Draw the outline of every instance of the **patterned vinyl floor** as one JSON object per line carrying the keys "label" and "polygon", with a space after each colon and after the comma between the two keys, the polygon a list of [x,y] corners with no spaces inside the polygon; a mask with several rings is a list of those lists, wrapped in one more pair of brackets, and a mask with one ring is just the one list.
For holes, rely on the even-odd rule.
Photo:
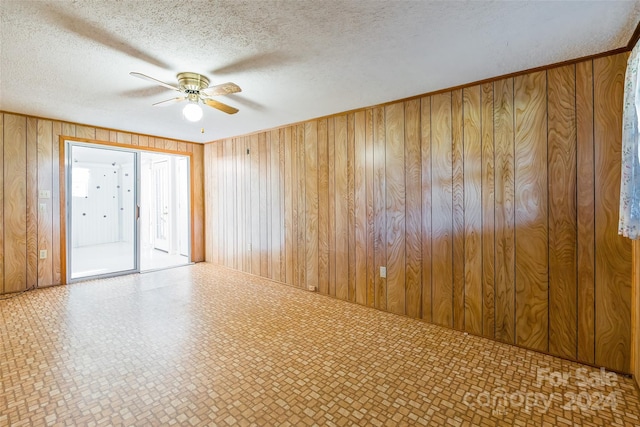
{"label": "patterned vinyl floor", "polygon": [[176,269],[37,290],[0,303],[0,425],[25,426],[56,425],[99,425],[340,426],[354,425],[373,426],[495,426],[636,426],[640,425],[640,394],[631,379],[563,360],[406,318],[355,305],[210,265],[200,264]]}

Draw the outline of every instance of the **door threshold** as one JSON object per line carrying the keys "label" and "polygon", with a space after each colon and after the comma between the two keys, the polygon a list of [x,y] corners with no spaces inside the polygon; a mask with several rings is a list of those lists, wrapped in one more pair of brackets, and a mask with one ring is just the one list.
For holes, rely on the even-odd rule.
{"label": "door threshold", "polygon": [[186,266],[193,265],[196,263],[194,262],[189,262],[189,263],[178,265],[173,266],[161,267],[151,269],[143,270],[140,271],[140,274],[142,274],[160,271],[165,270],[182,267]]}

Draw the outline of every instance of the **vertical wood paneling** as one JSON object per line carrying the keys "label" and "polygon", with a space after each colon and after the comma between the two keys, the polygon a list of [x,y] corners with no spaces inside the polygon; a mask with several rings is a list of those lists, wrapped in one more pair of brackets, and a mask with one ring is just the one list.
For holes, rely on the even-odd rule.
{"label": "vertical wood paneling", "polygon": [[261,216],[260,209],[260,156],[258,139],[258,135],[251,135],[250,140],[251,182],[253,183],[251,190],[251,211],[252,215],[251,230],[251,273],[259,276],[261,267],[260,256],[261,258],[260,233],[260,220]]}
{"label": "vertical wood paneling", "polygon": [[297,261],[298,271],[298,286],[304,288],[306,285],[306,275],[305,271],[306,265],[306,227],[305,208],[306,202],[305,153],[305,148],[304,125],[300,124],[296,126],[297,159],[298,181],[298,202],[298,219],[297,238],[298,250],[296,254],[298,257]]}
{"label": "vertical wood paneling", "polygon": [[617,234],[620,182],[621,132],[622,121],[623,87],[626,64],[626,55],[617,55],[593,60],[594,100],[595,189],[595,232],[596,250],[595,254],[596,268],[595,298],[596,304],[595,320],[596,364],[628,372],[630,365],[630,343],[631,247],[630,241]]}
{"label": "vertical wood paneling", "polygon": [[490,338],[495,338],[495,207],[495,177],[494,124],[494,100],[493,83],[482,84],[481,103],[482,164],[482,254],[483,320],[483,336]]}
{"label": "vertical wood paneling", "polygon": [[348,114],[347,117],[347,207],[348,219],[347,223],[348,241],[348,299],[352,302],[356,302],[355,287],[356,286],[355,279],[355,211],[354,200],[355,194],[354,171],[355,123],[354,114]]}
{"label": "vertical wood paneling", "polygon": [[4,127],[5,115],[0,113],[0,190],[0,224],[3,224],[3,228],[0,232],[0,292],[4,293],[5,271],[4,248],[4,197],[4,154]]}
{"label": "vertical wood paneling", "polygon": [[328,240],[329,262],[329,281],[328,288],[329,295],[336,296],[336,205],[335,176],[335,118],[329,118],[327,130],[328,138],[328,196],[329,200],[328,205]]}
{"label": "vertical wood paneling", "polygon": [[233,143],[236,150],[235,158],[237,179],[236,180],[236,209],[237,215],[236,219],[237,235],[237,257],[236,268],[242,271],[245,271],[247,241],[246,226],[245,222],[246,216],[245,193],[246,184],[244,167],[246,160],[246,149],[244,145],[244,138],[234,138]]}
{"label": "vertical wood paneling", "polygon": [[434,323],[446,326],[453,326],[453,258],[452,183],[452,151],[451,114],[451,93],[443,93],[431,97],[432,122],[431,126],[432,138],[431,154],[432,176],[432,275],[434,282],[432,289],[432,318]]}
{"label": "vertical wood paneling", "polygon": [[[292,159],[293,153],[291,127],[284,129],[284,144],[285,166],[284,199],[285,219],[284,217],[285,237],[285,282],[289,284],[293,284],[294,269],[293,264],[294,247],[293,238],[294,234],[293,227],[293,182],[294,184],[292,165]],[[252,210],[252,216],[255,215]]]}
{"label": "vertical wood paneling", "polygon": [[495,154],[495,280],[495,339],[509,343],[515,343],[515,238],[514,215],[515,188],[514,179],[514,116],[513,93],[513,79],[507,79],[494,82],[494,132]]}
{"label": "vertical wood paneling", "polygon": [[387,288],[386,278],[381,277],[379,272],[380,267],[386,265],[386,222],[385,195],[386,191],[385,150],[385,109],[382,107],[376,107],[373,111],[373,138],[374,172],[374,220],[375,224],[374,247],[375,303],[375,307],[382,310],[386,310],[387,306]]}
{"label": "vertical wood paneling", "polygon": [[27,181],[26,177],[27,163],[27,146],[26,142],[27,122],[26,117],[9,114],[5,114],[4,119],[4,219],[3,227],[4,233],[4,293],[26,290],[27,270],[27,222],[26,218],[27,196]]}
{"label": "vertical wood paneling", "polygon": [[328,139],[327,119],[318,120],[317,136],[318,170],[318,291],[323,294],[329,294],[329,186],[329,176]]}
{"label": "vertical wood paneling", "polygon": [[421,98],[421,169],[422,215],[421,219],[422,279],[422,296],[421,300],[422,312],[422,319],[432,322],[432,230],[432,195],[431,124],[431,97]]}
{"label": "vertical wood paneling", "polygon": [[593,117],[593,61],[586,61],[576,64],[576,104],[577,182],[577,283],[578,290],[577,301],[577,360],[589,363],[595,363],[595,223],[594,162]]}
{"label": "vertical wood paneling", "polygon": [[269,260],[268,253],[269,249],[268,236],[268,228],[267,193],[267,189],[269,185],[267,178],[268,170],[267,163],[268,159],[267,152],[267,142],[265,132],[258,134],[258,147],[259,191],[258,211],[256,212],[259,216],[258,232],[259,236],[259,259],[260,265],[259,270],[259,274],[265,277],[270,277]]}
{"label": "vertical wood paneling", "polygon": [[421,142],[421,101],[417,99],[405,103],[405,157],[404,161],[406,165],[405,176],[405,192],[406,196],[405,217],[405,246],[406,260],[405,283],[406,300],[405,309],[407,315],[416,318],[421,318],[422,297],[421,292],[422,268],[422,234],[421,219],[422,209]]}
{"label": "vertical wood paneling", "polygon": [[405,314],[405,284],[406,252],[405,239],[406,229],[405,220],[406,192],[405,171],[404,108],[404,103],[397,103],[385,107],[386,151],[386,222],[387,244],[387,311],[400,314]]}
{"label": "vertical wood paneling", "polygon": [[79,138],[91,139],[92,140],[97,139],[96,136],[96,129],[92,127],[80,125],[77,125],[76,128],[75,136]]}
{"label": "vertical wood paneling", "polygon": [[[51,254],[53,249],[52,240],[53,218],[52,199],[50,197],[37,200],[39,205],[44,205],[45,209],[38,212],[38,249],[43,250],[47,250],[49,255],[46,259],[38,260],[38,287],[53,285],[53,266]],[[38,174],[38,191],[47,191],[51,192],[53,178],[52,173],[52,164],[54,160],[52,156],[52,122],[48,120],[38,119],[37,128]]]}
{"label": "vertical wood paneling", "polygon": [[354,129],[355,133],[354,142],[354,196],[355,222],[354,226],[355,230],[355,263],[354,267],[355,285],[355,301],[359,304],[367,305],[367,210],[366,187],[366,124],[366,111],[360,111],[354,114]]}
{"label": "vertical wood paneling", "polygon": [[193,214],[192,235],[193,237],[191,258],[192,262],[200,262],[204,261],[206,257],[205,250],[205,235],[206,231],[205,227],[204,174],[204,147],[199,144],[191,144],[193,151],[193,156],[194,180],[193,198],[192,203],[194,215]]}
{"label": "vertical wood paneling", "polygon": [[375,307],[375,291],[376,271],[374,254],[375,228],[374,193],[374,148],[373,143],[374,139],[373,122],[373,110],[368,108],[365,112],[365,182],[366,204],[366,250],[367,256],[366,269],[367,279],[366,286],[367,290],[366,293],[367,305],[371,307]]}
{"label": "vertical wood paneling", "polygon": [[[59,139],[62,134],[62,123],[58,121],[53,121],[53,141],[52,146],[53,150],[52,157],[53,161],[52,163],[53,177],[51,199],[54,222],[56,225],[60,224],[60,181],[65,178],[61,172],[59,163],[60,149]],[[62,271],[60,245],[61,241],[60,234],[60,226],[54,226],[52,236],[52,248],[51,253],[53,268],[53,284],[58,284],[62,283]]]}
{"label": "vertical wood paneling", "polygon": [[36,288],[38,281],[38,181],[37,138],[37,119],[32,117],[27,117],[26,136],[26,202],[26,225],[27,261],[26,288]]}
{"label": "vertical wood paneling", "polygon": [[280,144],[279,131],[276,130],[271,132],[270,149],[271,195],[270,193],[271,216],[271,228],[272,232],[271,239],[271,263],[272,279],[282,281],[281,268],[282,245],[280,232],[282,220],[281,203],[282,197],[280,193]]}
{"label": "vertical wood paneling", "polygon": [[[628,371],[628,320],[625,313],[623,277],[630,283],[629,259],[617,240],[617,221],[612,169],[619,168],[619,126],[620,111],[610,106],[621,96],[621,88],[611,82],[620,78],[624,60],[607,58],[618,65],[600,62],[599,79],[591,79],[591,62],[506,79],[409,101],[399,102],[261,133],[268,141],[282,140],[282,155],[269,149],[267,207],[271,231],[267,232],[273,267],[278,234],[285,240],[284,272],[292,265],[292,283],[299,287],[317,277],[319,291],[344,299],[454,327],[491,338]],[[283,164],[282,196],[273,183],[278,163]],[[277,221],[273,198],[280,197],[285,221]],[[388,279],[380,277],[379,267],[386,266]],[[600,341],[614,350],[602,351]]]}
{"label": "vertical wood paneling", "polygon": [[547,143],[547,123],[546,72],[542,71],[514,78],[515,136],[515,175],[516,275],[516,343],[528,347],[544,351],[548,350],[548,220]]}
{"label": "vertical wood paneling", "polygon": [[465,330],[480,336],[483,332],[483,303],[482,250],[482,168],[481,99],[481,86],[463,89],[464,133],[464,302]]}
{"label": "vertical wood paneling", "polygon": [[576,130],[575,107],[575,65],[548,70],[548,141],[549,245],[549,351],[554,354],[570,358],[577,358],[577,323],[576,250]]}
{"label": "vertical wood paneling", "polygon": [[465,318],[464,313],[465,309],[464,278],[465,267],[464,246],[464,176],[463,153],[463,127],[462,90],[456,90],[451,93],[452,101],[451,109],[452,113],[451,121],[452,127],[452,198],[453,228],[452,232],[453,240],[453,326],[458,329],[464,329]]}
{"label": "vertical wood paneling", "polygon": [[349,286],[348,282],[349,276],[348,253],[348,230],[349,220],[347,164],[348,151],[347,146],[347,116],[344,115],[335,117],[334,121],[335,125],[335,146],[334,150],[335,199],[335,263],[336,297],[345,300],[349,298]]}
{"label": "vertical wood paneling", "polygon": [[312,286],[317,289],[319,277],[319,238],[318,227],[319,223],[318,212],[318,132],[316,121],[305,123],[304,139],[305,149],[305,167],[306,189],[305,197],[306,237],[305,247],[306,255],[306,266],[305,270],[306,276],[305,282],[307,287]]}

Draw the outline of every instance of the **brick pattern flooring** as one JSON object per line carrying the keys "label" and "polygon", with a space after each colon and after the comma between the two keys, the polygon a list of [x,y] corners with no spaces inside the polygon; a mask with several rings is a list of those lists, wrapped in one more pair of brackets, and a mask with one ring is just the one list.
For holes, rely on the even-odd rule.
{"label": "brick pattern flooring", "polygon": [[170,425],[295,426],[328,425],[399,426],[404,425],[499,426],[640,426],[640,394],[630,379],[541,354],[311,293],[207,264],[200,264],[171,270],[94,281],[34,291],[0,303],[0,425],[25,426],[56,425]]}

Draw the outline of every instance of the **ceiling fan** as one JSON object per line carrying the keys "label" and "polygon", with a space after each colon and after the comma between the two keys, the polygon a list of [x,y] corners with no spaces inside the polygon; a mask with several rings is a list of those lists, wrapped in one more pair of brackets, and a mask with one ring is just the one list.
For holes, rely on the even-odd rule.
{"label": "ceiling fan", "polygon": [[130,72],[130,75],[155,83],[168,89],[175,90],[181,94],[177,97],[162,101],[152,104],[155,106],[165,106],[186,100],[190,101],[185,107],[183,111],[184,117],[191,121],[198,121],[202,116],[202,110],[199,105],[200,101],[209,106],[229,114],[235,114],[240,110],[211,98],[217,96],[241,92],[241,88],[234,83],[230,82],[217,85],[209,86],[210,82],[208,78],[200,74],[191,72],[182,72],[177,74],[178,85],[172,85],[138,72]]}

